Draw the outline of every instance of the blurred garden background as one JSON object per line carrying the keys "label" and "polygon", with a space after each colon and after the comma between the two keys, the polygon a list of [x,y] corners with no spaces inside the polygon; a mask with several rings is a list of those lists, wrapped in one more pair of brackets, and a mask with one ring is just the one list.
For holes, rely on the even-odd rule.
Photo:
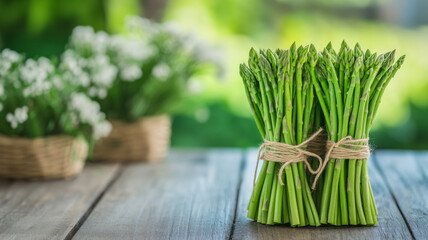
{"label": "blurred garden background", "polygon": [[396,48],[398,55],[406,54],[406,62],[391,83],[383,99],[371,136],[373,145],[378,148],[428,149],[428,141],[428,60],[428,0],[348,0],[344,1],[334,0],[222,0],[80,0],[68,1],[46,0],[0,0],[0,49],[9,48],[25,54],[29,57],[45,56],[58,57],[62,53],[73,28],[78,25],[90,25],[96,29],[114,33],[122,32],[125,20],[128,15],[138,15],[162,22],[173,21],[186,31],[194,33],[216,48],[224,63],[224,71],[220,74],[207,73],[196,76],[189,88],[193,89],[192,93],[174,107],[175,111],[173,126],[172,145],[180,147],[246,147],[258,145],[262,140],[254,123],[249,109],[238,71],[238,64],[247,60],[249,48],[288,48],[294,41],[301,45],[312,43],[319,48],[324,47],[330,40],[337,49],[343,39],[353,46],[358,41],[364,49],[368,48],[374,51],[386,52]]}

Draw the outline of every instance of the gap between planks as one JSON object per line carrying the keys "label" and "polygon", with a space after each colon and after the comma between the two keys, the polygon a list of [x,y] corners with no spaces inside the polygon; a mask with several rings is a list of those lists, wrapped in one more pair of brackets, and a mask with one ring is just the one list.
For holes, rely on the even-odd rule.
{"label": "gap between planks", "polygon": [[235,203],[234,213],[233,220],[229,235],[229,240],[232,240],[235,228],[235,224],[237,219],[238,211],[239,198],[241,190],[241,186],[244,178],[244,172],[247,165],[246,156],[246,151],[242,151],[241,155],[239,171],[239,180],[237,186],[237,190],[236,194]]}
{"label": "gap between planks", "polygon": [[65,240],[69,240],[73,238],[76,233],[84,223],[92,212],[93,210],[99,202],[104,195],[119,178],[121,175],[123,171],[123,163],[120,163],[116,172],[112,177],[108,183],[107,182],[106,186],[95,199],[85,212],[83,214],[79,220],[78,220],[74,226],[69,232],[64,239]]}

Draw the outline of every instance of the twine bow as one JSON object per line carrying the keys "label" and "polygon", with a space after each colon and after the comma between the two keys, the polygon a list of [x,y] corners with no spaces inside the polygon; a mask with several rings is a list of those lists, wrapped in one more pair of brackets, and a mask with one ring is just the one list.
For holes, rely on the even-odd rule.
{"label": "twine bow", "polygon": [[[308,170],[313,174],[319,174],[323,165],[322,160],[320,156],[312,152],[305,150],[309,143],[315,139],[323,130],[321,127],[319,130],[312,135],[306,140],[298,145],[292,145],[284,143],[275,142],[269,141],[265,139],[263,144],[259,147],[258,155],[254,177],[253,182],[253,186],[255,186],[257,172],[258,166],[260,159],[266,160],[266,161],[283,163],[279,171],[279,175],[278,176],[280,184],[284,185],[281,177],[284,170],[286,166],[290,165],[291,163],[304,162]],[[319,162],[319,167],[314,171],[307,159],[310,156],[317,158]]]}
{"label": "twine bow", "polygon": [[326,149],[328,149],[321,167],[315,177],[312,187],[312,189],[315,189],[316,184],[321,174],[324,170],[326,166],[330,159],[367,159],[370,155],[370,148],[368,144],[369,140],[368,138],[360,139],[353,139],[349,136],[343,138],[337,142],[335,142],[328,140],[326,145]]}
{"label": "twine bow", "polygon": [[[257,171],[260,159],[273,162],[283,163],[279,171],[278,176],[280,184],[284,185],[281,177],[285,167],[291,164],[291,163],[304,162],[309,172],[315,176],[312,188],[314,190],[318,180],[330,159],[367,159],[370,155],[370,148],[368,144],[369,140],[368,138],[360,139],[353,139],[349,136],[343,138],[337,142],[327,140],[326,147],[327,151],[323,161],[320,156],[322,152],[318,151],[325,141],[325,137],[322,133],[324,129],[320,128],[320,129],[299,145],[293,145],[282,143],[269,141],[265,139],[263,144],[259,148],[255,172],[253,182],[253,186],[255,186]],[[319,162],[319,167],[315,170],[313,169],[307,159],[310,156],[315,157]],[[309,147],[309,151],[305,149]]]}

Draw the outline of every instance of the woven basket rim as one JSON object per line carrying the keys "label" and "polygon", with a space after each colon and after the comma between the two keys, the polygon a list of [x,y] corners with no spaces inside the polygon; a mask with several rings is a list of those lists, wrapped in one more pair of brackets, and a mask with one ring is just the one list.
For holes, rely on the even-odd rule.
{"label": "woven basket rim", "polygon": [[79,136],[75,136],[64,134],[56,134],[39,137],[31,138],[27,137],[15,136],[4,135],[0,133],[0,140],[2,139],[22,141],[26,141],[30,142],[38,140],[52,139],[57,138],[61,138],[78,139],[82,139],[84,138]]}
{"label": "woven basket rim", "polygon": [[113,126],[113,129],[110,135],[100,140],[94,147],[94,155],[93,160],[97,161],[118,162],[148,161],[160,159],[164,157],[168,151],[169,147],[171,132],[171,115],[164,114],[160,115],[143,117],[133,122],[126,122],[118,120],[110,120]]}
{"label": "woven basket rim", "polygon": [[111,122],[122,123],[128,125],[129,125],[133,124],[138,123],[144,120],[153,119],[167,118],[171,119],[171,115],[167,114],[160,114],[158,115],[142,116],[137,118],[137,119],[130,121],[128,121],[117,119],[112,118],[112,119],[107,118],[107,120]]}

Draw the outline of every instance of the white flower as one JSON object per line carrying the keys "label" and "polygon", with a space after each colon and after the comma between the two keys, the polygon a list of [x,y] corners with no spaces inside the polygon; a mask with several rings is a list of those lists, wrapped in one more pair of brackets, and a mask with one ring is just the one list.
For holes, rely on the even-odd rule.
{"label": "white flower", "polygon": [[202,108],[195,111],[195,118],[197,121],[202,123],[207,121],[208,120],[210,116],[210,112],[208,108]]}
{"label": "white flower", "polygon": [[93,135],[96,139],[107,136],[111,130],[111,124],[105,120],[105,114],[100,111],[100,105],[96,102],[93,101],[83,94],[79,93],[73,93],[72,98],[71,96],[71,101],[68,107],[71,113],[72,118],[73,122],[77,123],[81,123],[90,125],[93,129]]}
{"label": "white flower", "polygon": [[6,116],[6,120],[10,123],[12,128],[14,129],[17,128],[18,124],[18,121],[17,121],[12,113],[8,113]]}
{"label": "white flower", "polygon": [[83,63],[82,60],[79,55],[75,52],[71,50],[67,50],[62,54],[61,58],[62,58],[61,64],[61,68],[62,68],[71,72],[75,75],[79,75],[83,71],[82,68],[81,63]]}
{"label": "white flower", "polygon": [[127,81],[133,81],[141,77],[143,73],[140,67],[136,65],[131,65],[133,66],[127,66],[121,69],[121,71],[120,76],[122,80]]}
{"label": "white flower", "polygon": [[19,68],[20,77],[24,83],[24,86],[26,86],[23,91],[24,96],[28,97],[29,96],[37,96],[42,94],[49,90],[52,86],[50,79],[51,76],[54,71],[54,67],[48,58],[41,57],[37,61],[33,59],[29,59],[21,66]]}
{"label": "white flower", "polygon": [[98,98],[103,99],[105,99],[107,95],[107,91],[106,89],[100,88],[98,91]]}
{"label": "white flower", "polygon": [[110,40],[109,35],[103,31],[95,32],[93,28],[89,26],[78,26],[73,29],[72,34],[70,38],[70,42],[73,47],[82,54],[92,53],[104,53],[106,50]]}
{"label": "white flower", "polygon": [[0,54],[0,76],[5,76],[8,72],[14,63],[18,62],[20,60],[21,56],[16,52],[9,49],[4,49]]}
{"label": "white flower", "polygon": [[161,26],[164,31],[169,34],[178,39],[183,37],[182,31],[179,25],[175,22],[166,22]]}
{"label": "white flower", "polygon": [[63,89],[64,85],[63,81],[62,80],[59,76],[55,75],[52,79],[52,83],[54,87],[55,85],[56,89]]}
{"label": "white flower", "polygon": [[98,89],[95,87],[90,87],[88,91],[89,96],[94,97],[96,97],[98,94]]}
{"label": "white flower", "polygon": [[119,65],[128,62],[141,62],[147,59],[152,56],[156,52],[154,48],[148,44],[147,39],[140,37],[142,36],[130,37],[126,38],[120,35],[112,36],[111,47],[112,51],[116,54],[117,59],[116,60]]}
{"label": "white flower", "polygon": [[0,58],[0,76],[3,76],[7,74],[12,65],[13,64],[9,61],[7,60],[3,61]]}
{"label": "white flower", "polygon": [[17,125],[24,123],[28,118],[28,108],[27,106],[23,106],[23,107],[15,109],[14,113],[8,113],[6,116],[6,120],[10,123],[12,128],[15,129],[19,126]]}
{"label": "white flower", "polygon": [[159,24],[144,18],[139,17],[135,16],[128,16],[126,20],[126,26],[129,31],[133,32],[137,32],[141,34],[146,34],[150,36],[159,32]]}
{"label": "white flower", "polygon": [[47,79],[48,76],[53,72],[54,68],[54,67],[51,62],[47,58],[41,57],[36,61],[32,59],[28,59],[23,66],[21,66],[19,70],[21,75],[21,77],[26,83],[41,82]]}
{"label": "white flower", "polygon": [[100,111],[100,105],[96,102],[95,102],[90,99],[85,95],[80,93],[73,93],[71,100],[68,107],[70,111],[72,120],[75,123],[81,123],[90,125],[93,129],[93,133],[96,138],[102,137],[108,135],[111,129],[110,123],[105,120],[105,114]]}
{"label": "white flower", "polygon": [[83,72],[79,75],[75,76],[74,80],[76,81],[78,85],[85,87],[89,86],[90,84],[90,78],[88,73],[84,72]]}
{"label": "white flower", "polygon": [[1,57],[6,59],[10,61],[11,62],[15,62],[19,61],[20,57],[20,55],[16,52],[12,50],[8,49],[4,49],[1,54]]}
{"label": "white flower", "polygon": [[162,81],[166,80],[169,77],[170,71],[169,65],[163,62],[158,64],[153,68],[152,74],[157,78]]}
{"label": "white flower", "polygon": [[94,128],[94,135],[95,139],[99,139],[103,137],[107,137],[110,133],[112,129],[112,126],[110,122],[106,121],[105,121],[101,123],[96,125]]}
{"label": "white flower", "polygon": [[17,108],[15,111],[15,118],[16,118],[18,122],[22,123],[26,121],[28,118],[28,107],[26,106],[21,107],[23,108]]}
{"label": "white flower", "polygon": [[63,75],[66,80],[74,83],[78,86],[86,87],[90,85],[90,78],[87,72],[84,71],[83,68],[86,65],[87,61],[79,56],[76,52],[71,50],[66,50],[61,57],[62,59],[61,63],[60,68],[63,72]]}
{"label": "white flower", "polygon": [[197,94],[202,92],[203,88],[201,82],[194,78],[190,78],[187,84],[188,91],[191,93]]}
{"label": "white flower", "polygon": [[101,99],[104,99],[107,95],[107,90],[103,88],[90,87],[88,91],[89,96],[93,97],[97,97]]}
{"label": "white flower", "polygon": [[97,124],[99,122],[100,116],[100,107],[98,103],[93,101],[83,94],[81,93],[73,93],[71,99],[71,101],[69,105],[69,109],[77,115],[77,119],[79,119],[79,122],[85,123],[93,126]]}
{"label": "white flower", "polygon": [[38,96],[42,95],[44,93],[50,89],[51,89],[52,84],[50,82],[44,81],[38,81],[40,82],[36,82],[30,85],[26,88],[23,90],[23,94],[25,97]]}
{"label": "white flower", "polygon": [[110,87],[112,84],[117,75],[118,70],[117,70],[116,66],[112,65],[109,65],[98,68],[92,75],[92,79],[94,84],[100,86]]}

